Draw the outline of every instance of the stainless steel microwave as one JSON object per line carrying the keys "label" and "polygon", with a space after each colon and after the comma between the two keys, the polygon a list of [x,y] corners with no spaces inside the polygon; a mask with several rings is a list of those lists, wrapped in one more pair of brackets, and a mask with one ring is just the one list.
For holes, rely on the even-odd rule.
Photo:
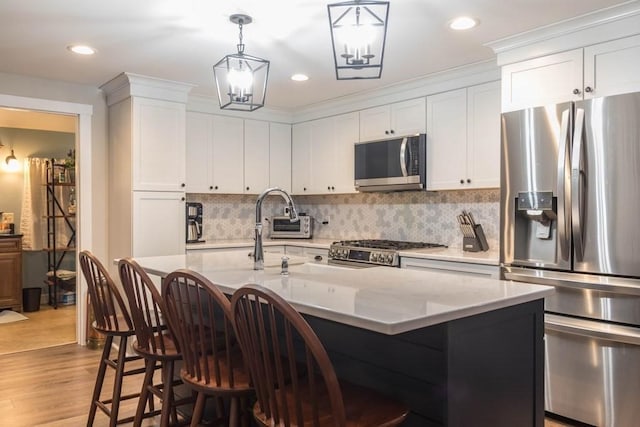
{"label": "stainless steel microwave", "polygon": [[426,188],[426,133],[408,136],[398,137],[378,141],[355,143],[355,186],[357,190],[362,192],[371,191],[385,191],[422,190]]}
{"label": "stainless steel microwave", "polygon": [[305,215],[299,215],[299,221],[291,222],[289,216],[276,216],[271,218],[270,223],[270,238],[285,238],[283,239],[293,238],[308,239],[312,238],[313,230],[313,218]]}

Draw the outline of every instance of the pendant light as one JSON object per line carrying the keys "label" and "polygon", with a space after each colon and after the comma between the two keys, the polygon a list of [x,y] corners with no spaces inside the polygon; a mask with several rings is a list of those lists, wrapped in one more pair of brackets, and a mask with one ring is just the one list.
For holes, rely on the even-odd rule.
{"label": "pendant light", "polygon": [[252,17],[242,14],[235,14],[230,16],[230,21],[239,26],[239,42],[237,46],[237,53],[227,55],[213,66],[214,76],[221,109],[245,111],[253,111],[264,106],[270,61],[249,55],[244,53],[245,46],[243,42],[243,26],[252,23]]}
{"label": "pendant light", "polygon": [[336,75],[337,80],[366,79],[381,78],[388,20],[389,2],[385,1],[354,0],[328,5],[328,11]]}

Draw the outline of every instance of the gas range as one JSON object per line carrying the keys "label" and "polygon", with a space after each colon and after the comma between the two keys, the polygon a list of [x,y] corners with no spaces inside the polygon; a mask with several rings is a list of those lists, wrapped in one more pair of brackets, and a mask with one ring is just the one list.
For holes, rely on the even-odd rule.
{"label": "gas range", "polygon": [[445,247],[445,245],[433,243],[397,241],[390,240],[368,239],[363,240],[348,240],[335,242],[330,245],[329,252],[329,263],[335,264],[364,267],[383,266],[400,267],[398,251],[415,249]]}

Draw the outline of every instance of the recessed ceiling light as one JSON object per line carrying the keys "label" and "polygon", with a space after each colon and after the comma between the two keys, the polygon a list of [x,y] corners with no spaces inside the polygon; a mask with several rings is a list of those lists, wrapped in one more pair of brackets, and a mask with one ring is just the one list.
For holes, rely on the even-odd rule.
{"label": "recessed ceiling light", "polygon": [[89,46],[85,45],[69,45],[71,46],[67,46],[67,49],[72,52],[81,55],[92,55],[96,53],[95,49]]}
{"label": "recessed ceiling light", "polygon": [[466,16],[462,16],[454,19],[450,22],[449,27],[454,30],[465,30],[470,29],[474,27],[478,24],[477,20]]}
{"label": "recessed ceiling light", "polygon": [[310,78],[307,75],[303,74],[294,74],[291,76],[291,80],[296,81],[306,81]]}

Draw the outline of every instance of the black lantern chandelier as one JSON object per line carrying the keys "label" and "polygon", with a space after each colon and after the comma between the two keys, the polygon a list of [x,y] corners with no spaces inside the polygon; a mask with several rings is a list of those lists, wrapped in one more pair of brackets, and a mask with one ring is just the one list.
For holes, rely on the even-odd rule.
{"label": "black lantern chandelier", "polygon": [[381,1],[354,0],[328,5],[328,11],[337,80],[362,79],[373,79],[381,77],[388,20],[389,2]]}
{"label": "black lantern chandelier", "polygon": [[270,61],[245,54],[243,40],[243,26],[252,23],[252,17],[241,14],[230,15],[230,21],[239,26],[239,42],[237,46],[237,53],[227,55],[213,66],[214,76],[221,109],[245,111],[253,111],[264,106]]}

